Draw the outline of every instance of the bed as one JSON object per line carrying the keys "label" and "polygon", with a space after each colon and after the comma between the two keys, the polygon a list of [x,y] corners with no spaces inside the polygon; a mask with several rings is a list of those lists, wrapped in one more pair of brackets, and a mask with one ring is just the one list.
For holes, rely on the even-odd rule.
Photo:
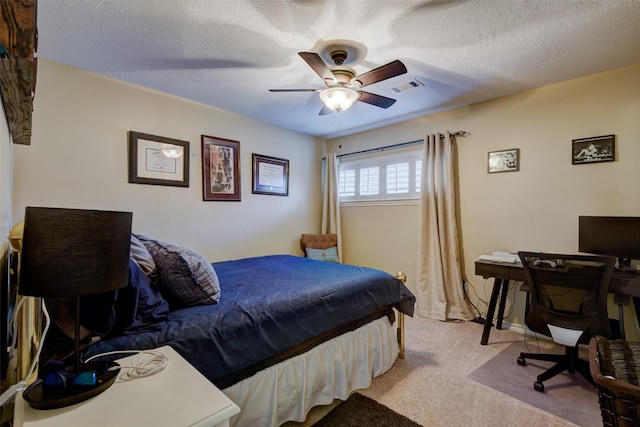
{"label": "bed", "polygon": [[[83,357],[119,350],[138,350],[170,345],[241,408],[241,413],[230,420],[232,426],[276,426],[288,421],[303,421],[312,406],[331,403],[335,399],[346,399],[351,391],[368,387],[373,377],[381,375],[391,367],[399,354],[398,335],[394,325],[396,313],[413,315],[415,297],[398,278],[376,269],[320,261],[289,255],[273,255],[210,263],[188,250],[139,236],[150,253],[157,267],[156,277],[145,270],[144,262],[131,260],[129,285],[114,298],[114,319],[108,320],[109,327],[89,325],[89,329],[101,331],[102,339],[86,348]],[[213,273],[217,287],[200,289],[199,297],[188,295],[177,301],[175,283],[185,279],[185,274],[168,277],[162,272],[174,268],[162,260],[168,256],[184,261],[186,251],[191,262],[188,280]]]}

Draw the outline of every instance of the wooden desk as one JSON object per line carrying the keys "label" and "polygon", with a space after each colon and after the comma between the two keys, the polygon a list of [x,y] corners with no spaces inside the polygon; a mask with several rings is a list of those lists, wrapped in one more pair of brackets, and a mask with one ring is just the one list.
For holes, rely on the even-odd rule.
{"label": "wooden desk", "polygon": [[[483,345],[487,344],[496,307],[498,305],[498,315],[496,321],[496,329],[502,329],[502,325],[508,289],[509,280],[525,281],[524,269],[520,263],[499,263],[479,260],[475,262],[475,274],[481,276],[486,279],[493,277],[494,283],[488,307],[481,343]],[[609,286],[609,293],[624,297],[628,300],[628,297],[640,297],[640,275],[630,272],[614,271]],[[498,300],[500,301],[499,307]]]}

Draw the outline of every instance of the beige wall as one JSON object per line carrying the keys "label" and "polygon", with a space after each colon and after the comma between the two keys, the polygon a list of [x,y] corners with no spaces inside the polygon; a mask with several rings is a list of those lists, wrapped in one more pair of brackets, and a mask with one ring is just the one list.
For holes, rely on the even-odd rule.
{"label": "beige wall", "polygon": [[[0,265],[0,285],[4,288],[8,286],[9,280],[8,275],[9,271],[8,266],[8,254],[9,246],[7,238],[12,224],[11,213],[12,181],[12,160],[13,144],[10,136],[4,108],[0,109],[0,237],[0,261],[3,265]],[[5,315],[4,310],[1,315]]]}
{"label": "beige wall", "polygon": [[[0,108],[0,237],[0,288],[1,286],[4,294],[9,287],[9,244],[7,239],[11,226],[11,198],[12,192],[11,188],[12,176],[12,171],[11,158],[13,146],[9,132],[4,108]],[[5,329],[8,327],[8,313],[5,306],[0,307],[1,323]],[[7,382],[2,384],[3,389],[9,384],[15,383],[14,373],[2,370],[2,375],[7,374]],[[1,345],[7,345],[5,334],[0,338]],[[1,331],[4,334],[5,330]]]}
{"label": "beige wall", "polygon": [[5,239],[8,234],[11,227],[11,206],[12,184],[12,158],[13,146],[10,136],[4,108],[0,109],[0,231],[2,238],[2,243],[0,243],[0,247],[4,247],[6,243]]}
{"label": "beige wall", "polygon": [[0,286],[7,286],[9,278],[5,275],[8,273],[7,262],[8,241],[6,239],[9,233],[11,226],[12,165],[11,161],[13,145],[10,138],[4,107],[0,111],[0,236],[2,236],[0,242],[0,260],[3,264],[0,268],[0,274],[3,274],[0,278]]}
{"label": "beige wall", "polygon": [[[16,222],[23,218],[25,205],[133,211],[133,231],[186,246],[198,251],[211,261],[278,253],[300,254],[298,241],[301,233],[318,231],[320,226],[320,172],[324,141],[265,124],[245,117],[125,83],[49,61],[38,60],[38,82],[34,105],[32,146],[14,146],[13,214]],[[128,184],[127,134],[130,130],[182,140],[190,142],[190,184],[188,188],[134,184]],[[240,141],[241,202],[202,202],[201,134]],[[291,160],[289,197],[254,195],[251,191],[251,152]]]}
{"label": "beige wall", "polygon": [[[346,153],[373,147],[420,139],[427,133],[464,129],[472,135],[458,140],[459,197],[461,233],[465,275],[481,299],[488,299],[492,283],[474,275],[474,262],[480,255],[497,251],[537,250],[567,252],[578,252],[577,219],[579,215],[619,215],[640,216],[640,194],[636,188],[640,178],[640,142],[637,123],[640,116],[640,65],[635,65],[420,118],[376,130],[329,141],[327,152]],[[344,261],[367,265],[380,264],[391,270],[403,269],[409,273],[409,286],[415,289],[415,260],[417,206],[342,207]],[[599,164],[571,165],[571,140],[608,134],[617,135],[616,161]],[[491,151],[518,147],[521,152],[520,172],[487,174],[487,153]],[[522,294],[513,292],[509,299],[518,298],[508,321],[522,325]],[[632,319],[633,312],[628,310],[627,325]]]}
{"label": "beige wall", "polygon": [[[273,253],[298,253],[298,234],[319,229],[320,195],[320,168],[324,142],[243,117],[44,60],[39,63],[32,146],[14,146],[13,218],[20,220],[27,205],[56,206],[130,210],[134,212],[134,231],[192,247],[212,261]],[[463,129],[473,135],[458,139],[459,199],[464,272],[479,299],[488,299],[491,284],[474,275],[473,262],[482,254],[497,250],[512,251],[524,249],[576,252],[578,214],[640,215],[640,195],[633,190],[640,177],[637,161],[640,156],[636,122],[640,114],[640,64],[590,76],[462,108],[418,118],[397,125],[329,141],[329,151],[343,153],[419,139],[427,133]],[[418,206],[342,207],[344,262],[375,267],[390,272],[407,271],[410,288],[415,289],[415,258]],[[127,130],[131,130],[191,141],[190,188],[127,184]],[[241,141],[242,202],[201,202],[200,137],[201,133]],[[251,152],[291,159],[290,197],[278,197],[251,194]],[[618,139],[616,162],[571,166],[571,139],[616,133]],[[486,171],[488,151],[521,148],[520,172],[488,175]],[[507,321],[522,325],[522,294],[510,294],[511,314]]]}

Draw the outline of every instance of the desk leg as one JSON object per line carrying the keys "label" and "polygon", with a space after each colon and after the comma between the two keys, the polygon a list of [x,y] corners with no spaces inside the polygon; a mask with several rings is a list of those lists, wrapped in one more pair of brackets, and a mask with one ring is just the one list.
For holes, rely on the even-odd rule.
{"label": "desk leg", "polygon": [[[624,315],[623,306],[628,306],[630,302],[631,297],[627,295],[623,295],[615,294],[613,301],[618,307],[619,333],[618,338],[624,340],[625,338]],[[636,299],[634,298],[634,304]]]}
{"label": "desk leg", "polygon": [[503,321],[506,302],[508,291],[509,280],[503,279],[502,284],[500,298],[500,303],[498,309],[498,315],[496,323],[496,329],[501,330]]}
{"label": "desk leg", "polygon": [[492,293],[490,299],[484,327],[481,341],[481,345],[487,345],[488,339],[490,334],[491,326],[495,312],[495,310],[503,283],[507,280],[500,279],[495,277]]}
{"label": "desk leg", "polygon": [[635,297],[635,295],[632,299],[634,305],[634,309],[636,313],[636,315],[637,325],[640,326],[640,297]]}

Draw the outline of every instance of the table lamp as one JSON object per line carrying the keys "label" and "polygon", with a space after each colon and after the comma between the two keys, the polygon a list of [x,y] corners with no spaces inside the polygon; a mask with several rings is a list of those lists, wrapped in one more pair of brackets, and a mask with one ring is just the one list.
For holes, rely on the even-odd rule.
{"label": "table lamp", "polygon": [[75,297],[75,318],[73,366],[48,374],[46,378],[38,380],[24,391],[23,397],[33,407],[39,409],[54,409],[78,403],[97,395],[113,384],[119,372],[118,365],[113,362],[94,362],[87,364],[80,364],[80,297],[116,290],[125,287],[128,282],[132,212],[122,212],[55,208],[27,207],[25,213],[21,264],[18,291],[21,295],[40,297]]}

